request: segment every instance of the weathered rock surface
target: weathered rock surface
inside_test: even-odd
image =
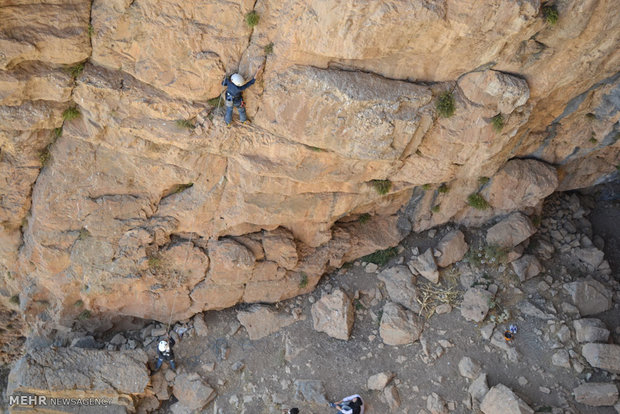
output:
[[[200,410],[215,398],[215,391],[196,373],[184,373],[176,376],[173,387],[173,394],[178,400],[180,405],[191,410]]]
[[[108,398],[111,404],[123,406],[133,409],[133,397],[141,397],[150,381],[147,365],[148,357],[144,351],[138,350],[121,352],[75,348],[47,348],[42,350],[32,351],[16,362],[9,375],[7,392],[12,395],[16,392],[25,392],[31,394],[52,397],[83,398]],[[123,375],[119,375],[119,367],[123,368]]]
[[[251,340],[257,340],[276,332],[282,328],[292,324],[297,321],[293,316],[280,313],[272,310],[266,306],[255,306],[251,311],[239,311],[237,314],[237,318],[241,324],[245,327]]]
[[[612,344],[607,344],[589,343],[584,345],[583,345],[581,353],[590,365],[596,368],[600,368],[616,374],[620,374],[620,345]]]
[[[537,231],[532,224],[528,217],[520,213],[514,213],[509,216],[488,229],[486,239],[488,244],[496,245],[509,248],[513,247],[527,239]]]
[[[612,304],[611,295],[608,289],[598,281],[591,279],[569,283],[564,285],[564,288],[570,295],[574,305],[578,308],[581,315],[585,316],[597,314],[605,311],[611,308]]]
[[[325,395],[325,391],[324,386],[322,381],[316,380],[300,380],[302,379],[294,381],[295,389],[294,399],[301,401],[305,401],[315,403],[321,405],[327,405],[328,401]]]
[[[577,402],[591,406],[613,406],[618,400],[618,389],[616,385],[611,383],[586,383],[579,386],[573,390],[573,393]]]
[[[458,362],[458,367],[460,375],[467,378],[473,379],[477,378],[481,370],[480,364],[476,361],[475,361],[468,357],[464,357]]]
[[[383,342],[389,345],[401,345],[411,343],[419,339],[423,329],[424,324],[422,319],[412,312],[407,310],[399,305],[392,302],[389,302],[384,305],[379,331]]]
[[[469,247],[465,240],[464,235],[460,230],[455,230],[445,235],[439,242],[435,249],[442,253],[436,260],[438,267],[446,267],[462,259],[467,252]]]
[[[408,264],[410,270],[413,272],[422,276],[428,280],[434,283],[439,283],[439,273],[432,249],[428,248],[424,253],[414,257],[412,259]]]
[[[320,332],[324,332],[332,337],[343,340],[348,340],[350,336],[353,326],[355,317],[352,302],[346,293],[339,289],[329,294],[324,296],[312,306],[311,310],[314,329]]]
[[[394,374],[390,372],[380,372],[382,373],[375,374],[368,378],[367,385],[368,390],[376,390],[380,391],[384,389],[389,382],[391,381],[394,376]]]
[[[420,312],[420,304],[418,301],[418,291],[416,285],[416,278],[406,266],[399,265],[381,271],[376,277],[384,283],[389,296],[392,301],[401,305],[410,310],[416,312]]]
[[[573,325],[575,330],[575,335],[578,342],[607,342],[610,332],[601,320],[593,318],[585,318],[573,321]]]
[[[432,414],[448,414],[448,409],[444,400],[442,397],[435,393],[432,393],[427,399],[426,407],[428,411]]]
[[[178,0],[127,2],[65,0],[49,2],[12,2],[2,8],[0,34],[0,264],[3,296],[8,298],[20,292],[29,325],[70,327],[80,313],[71,305],[80,299],[93,316],[91,324],[106,324],[110,315],[181,321],[207,309],[219,309],[243,302],[275,302],[312,290],[323,273],[378,249],[395,246],[409,230],[420,231],[450,221],[478,225],[516,209],[531,214],[549,191],[584,187],[616,177],[620,145],[617,141],[618,42],[614,2],[562,3],[557,27],[548,26],[540,16],[540,3],[486,0],[473,7],[466,3],[380,2],[364,8],[339,2],[337,6],[296,1],[256,3],[261,23],[251,30],[242,17],[255,6],[247,2],[191,4]],[[207,101],[220,95],[223,75],[238,71],[248,79],[266,62],[264,75],[245,94],[252,126],[225,129],[220,111]],[[456,112],[450,119],[437,116],[436,101],[440,92],[452,90]],[[481,212],[466,205],[467,195],[479,191],[492,207]],[[600,255],[594,251],[581,251],[585,263],[596,263]],[[63,111],[75,105],[81,116],[63,120]],[[47,321],[39,320],[41,301],[50,303]],[[494,130],[492,118],[501,114],[504,128]],[[364,212],[371,215],[370,223],[355,222]],[[386,194],[378,189],[387,178],[392,182]],[[444,182],[449,192],[435,191]],[[491,178],[480,188],[479,177]],[[429,183],[432,192],[418,188]]]
[[[490,389],[484,398],[480,406],[483,413],[488,414],[506,413],[507,414],[533,414],[534,410],[532,409],[511,390],[503,384],[498,384]]]
[[[489,391],[489,388],[487,382],[487,373],[481,373],[471,384],[468,389],[468,392],[473,399],[481,402]]]
[[[461,315],[467,320],[476,322],[480,322],[485,319],[490,307],[490,303],[494,295],[489,291],[478,288],[470,288],[465,292],[461,306]]]
[[[535,256],[531,255],[524,255],[520,258],[515,260],[511,263],[514,271],[522,282],[534,277],[541,273],[543,267],[539,260]]]

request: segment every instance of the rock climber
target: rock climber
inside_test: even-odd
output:
[[[339,409],[338,414],[364,414],[364,404],[362,399],[360,395],[354,394],[343,399],[335,403],[330,403],[329,405],[334,408]]]
[[[242,91],[246,89],[255,83],[256,78],[263,69],[264,65],[261,65],[256,74],[251,80],[246,83],[243,77],[239,73],[235,73],[229,77],[227,77],[223,80],[222,85],[227,87],[225,97],[225,107],[226,105],[225,121],[227,126],[231,125],[233,114],[233,106],[238,108],[241,123],[247,123],[247,117],[245,107],[245,103],[242,96]]]
[[[171,348],[175,345],[174,339],[168,334],[166,338],[161,340],[158,344],[157,349],[157,358],[155,368],[153,372],[157,372],[162,365],[163,361],[167,361],[171,369],[176,373],[176,368],[174,358],[174,353]]]

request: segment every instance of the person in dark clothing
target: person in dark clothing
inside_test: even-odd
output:
[[[240,120],[243,124],[247,121],[247,117],[245,109],[245,103],[242,96],[242,91],[246,89],[255,83],[255,77],[246,83],[241,75],[236,73],[229,77],[231,78],[226,77],[222,83],[222,85],[227,87],[225,98],[226,111],[225,120],[227,127],[231,125],[233,113],[233,107],[237,107],[239,112]]]
[[[171,348],[175,345],[174,339],[170,337],[166,339],[161,340],[158,344],[157,351],[157,359],[155,368],[153,372],[157,372],[162,365],[163,361],[167,361],[169,364],[171,369],[176,372],[176,369],[174,359],[174,353]]]
[[[364,404],[362,399],[360,395],[356,394],[347,397],[340,401],[335,403],[330,403],[330,406],[339,410],[337,414],[364,414]]]

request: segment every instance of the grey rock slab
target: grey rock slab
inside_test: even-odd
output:
[[[415,312],[420,312],[420,305],[418,301],[418,291],[415,285],[416,281],[416,277],[411,272],[407,266],[394,266],[380,272],[377,277],[384,283],[389,296],[392,301],[401,305]]]
[[[577,402],[591,406],[613,406],[618,400],[618,389],[616,385],[612,383],[587,383],[581,385],[574,389],[573,393]]]
[[[582,354],[589,364],[593,367],[603,369],[616,374],[620,374],[620,345],[612,344],[589,343],[582,346]]]
[[[594,318],[585,318],[573,321],[573,325],[577,341],[582,343],[587,342],[607,342],[610,332],[601,320]]]
[[[300,401],[304,401],[321,405],[327,405],[328,401],[326,397],[323,382],[319,380],[313,380],[299,379],[294,382],[295,390],[294,399]]]
[[[494,296],[492,293],[480,288],[469,288],[464,295],[461,305],[461,315],[467,320],[477,322],[481,322],[486,316],[489,310],[490,304]]]
[[[578,308],[581,315],[586,316],[597,314],[605,311],[611,309],[612,305],[612,295],[608,288],[596,280],[588,279],[570,283],[564,285],[564,288],[570,295],[574,305]]]
[[[480,407],[481,411],[486,414],[534,414],[534,410],[530,407],[509,388],[502,384],[498,384],[489,390],[489,391],[485,396]]]

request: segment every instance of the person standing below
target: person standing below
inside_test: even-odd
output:
[[[237,107],[239,114],[241,123],[247,123],[247,116],[245,108],[245,103],[243,100],[242,92],[255,83],[256,78],[265,66],[261,66],[254,77],[246,83],[243,77],[239,73],[235,73],[229,77],[227,77],[223,80],[222,85],[227,87],[225,97],[225,107],[226,105],[225,121],[227,126],[231,125],[233,114],[233,107]]]
[[[360,395],[356,394],[347,397],[335,403],[330,403],[330,406],[339,409],[338,414],[364,414],[364,404],[362,399]]]
[[[163,339],[158,343],[157,352],[157,359],[155,368],[153,372],[157,372],[161,367],[163,362],[166,361],[168,362],[171,369],[176,373],[176,368],[174,358],[174,353],[171,348],[175,345],[174,339],[168,335],[167,339]]]

